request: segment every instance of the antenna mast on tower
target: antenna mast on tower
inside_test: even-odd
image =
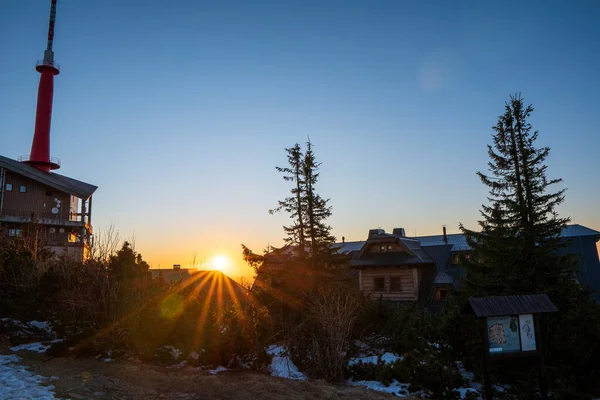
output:
[[[59,65],[54,62],[54,53],[52,49],[53,45],[55,20],[56,20],[56,8],[57,0],[51,0],[47,46],[45,51],[43,60],[39,61],[36,66],[36,70],[41,74],[38,89],[37,107],[34,134],[32,143],[31,152],[29,157],[23,156],[20,160],[45,172],[60,168],[60,160],[50,157],[50,131],[52,111],[54,80],[54,76],[59,74]]]

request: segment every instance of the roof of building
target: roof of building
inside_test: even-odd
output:
[[[563,237],[571,237],[592,236],[598,236],[600,239],[600,232],[583,226],[578,224],[572,224],[568,225],[563,229],[562,234]]]
[[[20,175],[21,175],[53,188],[84,199],[88,198],[94,193],[98,186],[96,186],[58,174],[50,172],[45,172],[29,165],[0,155],[0,166]]]
[[[424,264],[435,264],[434,260],[423,250],[418,240],[385,233],[371,235],[367,242],[371,245],[377,245],[383,243],[388,243],[392,241],[404,247],[405,251],[379,252],[371,252],[367,251],[370,246],[365,246],[359,251],[345,252],[352,255],[351,265],[355,267],[372,266],[394,266]]]
[[[445,271],[439,271],[436,276],[434,282],[434,284],[453,284],[455,280],[455,278],[447,272]]]
[[[468,244],[464,235],[462,234],[446,234],[447,241],[444,240],[444,235],[438,235],[424,236],[416,237],[421,243],[422,246],[437,246],[441,245],[448,244],[452,245],[452,251],[457,251],[470,250],[470,246]]]
[[[461,251],[467,251],[472,249],[468,244],[464,235],[459,233],[460,234],[446,234],[446,242],[444,239],[444,235],[439,235],[421,236],[413,238],[419,241],[421,246],[425,248],[433,246],[452,245],[452,252]],[[561,236],[567,238],[573,237],[596,236],[600,241],[600,232],[590,228],[577,224],[572,224],[566,226],[563,230]],[[351,242],[347,242],[337,243],[332,246],[340,253],[349,253],[353,251],[361,250],[366,241],[355,241]],[[394,236],[394,235],[386,233],[385,235]]]
[[[557,307],[551,301],[546,294],[538,294],[534,295],[498,296],[494,297],[470,298],[464,310],[465,313],[473,313],[477,318],[486,317],[527,314],[550,313],[558,311]]]

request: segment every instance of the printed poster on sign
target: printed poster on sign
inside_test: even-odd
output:
[[[489,353],[500,353],[519,352],[521,349],[521,345],[519,337],[519,322],[517,316],[505,316],[501,317],[491,317],[487,318],[487,323],[489,343]]]
[[[532,314],[525,314],[523,315],[519,315],[519,323],[521,338],[521,345],[522,351],[536,351],[536,344],[534,327],[533,316]]]

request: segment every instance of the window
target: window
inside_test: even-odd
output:
[[[378,277],[374,278],[374,290],[377,291],[381,291],[385,290],[385,278],[381,277]]]
[[[8,232],[8,236],[11,237],[21,237],[22,235],[22,230],[20,229],[9,229]]]
[[[387,250],[388,252],[392,251],[392,245],[387,245]]]
[[[12,191],[12,185],[11,183],[7,183],[5,186],[5,190],[9,192]]]
[[[73,243],[74,243],[78,242],[78,238],[76,234],[72,232],[70,232],[68,236],[68,242]]]
[[[391,277],[390,280],[390,291],[397,292],[403,291],[402,290],[401,277]]]
[[[444,288],[437,288],[434,295],[434,300],[443,300],[448,294],[448,289]]]
[[[20,193],[25,193],[27,192],[27,188],[26,185],[20,185]]]
[[[386,246],[384,245],[380,245],[379,248],[380,252],[385,252],[386,250]]]

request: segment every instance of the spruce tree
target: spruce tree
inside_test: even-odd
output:
[[[302,204],[302,198],[305,192],[305,183],[303,175],[303,171],[304,155],[299,144],[297,143],[293,146],[286,149],[289,167],[276,167],[277,171],[282,173],[285,181],[293,182],[294,186],[291,190],[291,196],[287,197],[282,201],[280,199],[278,207],[269,211],[270,215],[281,211],[287,212],[293,221],[291,225],[283,227],[286,236],[284,240],[286,244],[296,246],[303,251],[306,244],[306,236],[305,217]]]
[[[493,128],[493,145],[488,145],[489,173],[477,172],[482,182],[489,187],[489,205],[483,205],[481,212],[483,220],[478,222],[482,230],[478,232],[467,229],[461,224],[461,229],[473,251],[472,257],[465,261],[467,289],[480,295],[556,292],[558,283],[564,280],[573,281],[575,271],[573,262],[557,253],[565,244],[560,235],[570,219],[559,217],[556,207],[564,201],[565,189],[552,192],[550,186],[559,183],[561,179],[547,179],[547,166],[545,162],[551,150],[547,147],[535,147],[538,131],[533,131],[529,118],[534,108],[530,105],[525,107],[521,95],[513,95],[505,105],[505,110]]]
[[[331,226],[327,223],[327,219],[332,215],[332,208],[329,204],[330,199],[323,199],[316,191],[315,187],[319,177],[319,168],[321,163],[317,161],[310,140],[306,144],[306,152],[304,157],[302,174],[305,185],[305,192],[302,198],[302,207],[306,217],[306,236],[310,242],[310,247],[313,258],[323,254],[328,254],[330,246],[334,243],[335,238],[331,233]]]
[[[558,309],[558,313],[540,316],[540,331],[551,389],[558,398],[592,398],[591,393],[600,393],[597,383],[600,379],[600,371],[597,360],[600,355],[600,307],[594,303],[576,279],[577,265],[572,257],[565,255],[561,250],[568,242],[560,235],[570,219],[560,217],[555,209],[564,201],[565,189],[552,191],[551,186],[562,180],[547,178],[547,166],[545,162],[550,152],[549,147],[536,147],[538,132],[533,130],[529,120],[534,108],[530,105],[525,107],[521,95],[513,95],[493,128],[493,144],[488,146],[489,174],[478,172],[479,179],[489,188],[488,204],[481,207],[480,231],[473,231],[459,225],[473,251],[471,255],[462,259],[466,274],[463,296],[480,296],[546,293]]]

